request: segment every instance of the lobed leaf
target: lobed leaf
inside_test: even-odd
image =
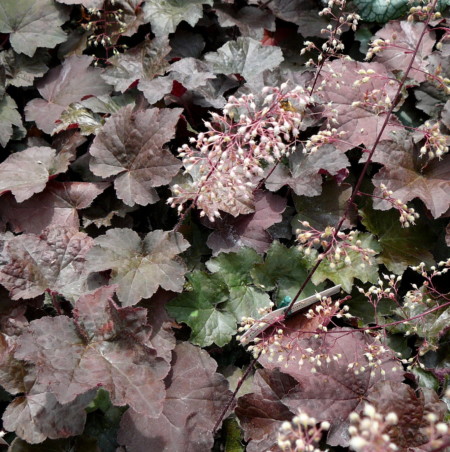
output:
[[[9,191],[13,194],[19,203],[28,199],[34,194],[43,191],[50,177],[56,174],[67,171],[71,156],[66,153],[57,154],[54,149],[47,147],[39,147],[35,146],[11,155],[0,165],[0,192]]]
[[[395,22],[390,22],[375,34],[375,37],[385,40],[389,40],[392,44],[391,48],[384,49],[376,55],[376,61],[381,63],[390,71],[395,72],[402,72],[405,68],[405,59],[409,62],[412,53],[418,47],[414,62],[408,76],[421,83],[427,80],[426,70],[428,63],[427,58],[432,52],[435,42],[435,34],[427,29],[419,47],[417,45],[420,37],[425,27],[425,23],[413,23],[405,21],[397,21]]]
[[[190,26],[194,27],[198,21],[203,15],[203,11],[202,4],[207,4],[212,6],[212,0],[147,0],[143,6],[144,20],[151,23],[153,33],[157,36],[161,36],[175,32],[176,26],[182,21],[186,21]]]
[[[68,20],[67,10],[60,5],[51,0],[2,0],[0,7],[0,33],[9,33],[11,45],[16,52],[25,54],[31,58],[38,47],[54,48],[58,44],[66,40],[66,35],[61,28],[61,25]]]
[[[93,67],[89,67],[93,61],[93,57],[85,55],[71,55],[61,65],[51,69],[36,86],[44,99],[33,99],[25,106],[25,113],[27,121],[35,121],[38,127],[46,133],[52,133],[56,126],[56,122],[71,103],[77,102],[87,96],[98,96],[110,93],[111,89],[103,80],[100,76],[101,70]]]
[[[330,110],[325,111],[325,115],[329,120],[330,126],[337,129],[337,133],[346,132],[341,140],[334,142],[335,146],[343,152],[363,144],[369,151],[373,146],[386,118],[386,112],[378,112],[373,107],[379,100],[383,102],[387,95],[392,101],[396,93],[397,88],[389,83],[390,75],[382,63],[363,63],[338,59],[327,65],[327,74],[319,76],[319,82],[324,81],[326,86],[321,93],[321,97],[324,104],[332,103],[334,112]],[[382,139],[389,140],[391,131],[400,130],[400,124],[396,117],[392,117],[383,132]],[[370,77],[367,82],[357,86],[354,84],[364,77],[357,72],[362,71],[373,70],[376,75]],[[358,106],[354,106],[353,102],[363,102]],[[364,101],[368,99],[369,107],[365,106]],[[325,77],[331,80],[325,82]],[[332,121],[333,117],[337,122]]]
[[[184,342],[177,345],[173,352],[172,366],[170,375],[165,379],[166,387],[166,395],[161,416],[153,419],[139,414],[131,409],[126,412],[122,419],[118,437],[119,443],[125,446],[128,452],[139,452],[143,450],[182,450],[186,452],[209,452],[214,444],[213,428],[227,402],[231,396],[226,379],[220,374],[216,372],[217,364],[205,351],[188,343]]]
[[[281,340],[280,345],[283,350],[289,345],[290,354],[282,368],[284,374],[284,379],[289,385],[279,387],[277,410],[267,410],[266,418],[278,419],[280,408],[280,403],[294,414],[300,408],[319,422],[327,420],[331,425],[326,442],[332,446],[348,446],[348,431],[349,424],[348,417],[352,411],[360,411],[362,407],[362,400],[369,396],[379,381],[402,381],[403,377],[402,372],[394,372],[392,368],[398,365],[393,352],[388,349],[377,357],[381,360],[376,367],[372,368],[365,354],[368,350],[368,345],[382,345],[361,333],[346,329],[334,329],[328,334],[323,335],[318,339],[314,338],[304,339],[296,330],[288,332]],[[261,355],[259,361],[264,367],[265,376],[270,371],[275,377],[280,378],[280,364],[269,359],[267,355]],[[327,355],[319,359],[321,364],[305,359],[300,367],[299,364],[303,351],[310,347],[319,354]],[[239,401],[238,407],[243,407],[253,399],[252,405],[260,404],[266,396],[257,392],[254,396],[249,394]],[[272,421],[271,428],[266,431],[266,441],[275,442],[279,424]],[[246,436],[251,432],[245,424]],[[324,362],[326,356],[330,357],[330,362]],[[339,354],[341,356],[336,360],[331,358]],[[359,366],[364,366],[366,370],[360,370]],[[240,418],[241,411],[237,410],[237,414]],[[315,373],[311,373],[312,368],[316,368]],[[242,408],[247,412],[251,410]]]
[[[281,221],[282,217],[282,213],[286,207],[286,200],[279,196],[263,191],[259,191],[255,193],[254,213],[247,215],[241,215],[236,218],[226,214],[221,218],[210,224],[215,230],[209,236],[207,240],[207,244],[212,250],[214,255],[224,252],[236,252],[242,247],[247,246],[254,249],[259,253],[264,253],[269,247],[272,240],[271,236],[267,231],[270,226]]]
[[[310,225],[318,230],[324,230],[331,225],[336,225],[341,217],[344,213],[353,188],[347,183],[339,185],[333,180],[323,182],[321,195],[312,197],[306,196],[294,196],[294,204],[298,214],[292,219],[292,228],[293,234],[300,226],[299,222],[308,221]],[[354,221],[354,216],[351,211],[343,225],[344,228],[349,228]]]
[[[350,294],[354,283],[354,279],[356,278],[363,282],[367,282],[376,283],[378,279],[378,267],[374,257],[369,257],[369,261],[366,261],[359,252],[349,249],[348,253],[351,263],[347,265],[342,260],[333,266],[327,259],[323,260],[314,274],[311,281],[315,284],[319,284],[327,279],[331,280],[335,284],[341,284],[343,289]],[[365,233],[359,233],[355,235],[355,240],[361,240],[360,248],[367,249],[371,249],[378,253],[380,249],[380,245],[373,235]],[[314,264],[318,254],[315,250],[307,257],[311,268]]]
[[[211,275],[204,272],[194,271],[187,276],[188,284],[188,290],[184,292],[176,298],[168,303],[167,312],[178,321],[186,323],[192,330],[190,340],[193,344],[199,345],[204,347],[214,343],[221,347],[228,343],[237,330],[236,319],[230,311],[223,309],[228,297],[228,291],[225,284],[218,275]]]
[[[176,292],[181,292],[183,287],[186,268],[182,262],[176,260],[176,256],[188,248],[189,244],[180,233],[160,230],[150,231],[142,241],[138,234],[130,229],[117,229],[110,229],[103,235],[95,239],[95,245],[87,256],[87,268],[94,271],[112,270],[110,283],[118,285],[117,294],[120,301],[126,306],[135,305],[141,298],[148,298],[154,294],[159,287]]]
[[[181,162],[163,147],[175,134],[175,128],[181,113],[181,109],[162,109],[154,108],[142,111],[133,112],[133,105],[128,105],[110,117],[95,138],[90,150],[91,157],[90,168],[95,175],[103,177],[117,176],[114,181],[117,196],[130,206],[152,204],[159,200],[155,187],[169,183],[181,167]]]
[[[265,369],[258,369],[255,374],[253,381],[253,391],[243,396],[239,397],[235,411],[236,414],[244,431],[244,439],[249,442],[246,449],[249,452],[272,451],[277,445],[277,438],[279,429],[284,421],[291,421],[295,414],[282,401],[285,396],[300,383],[288,374],[282,373],[278,368],[272,371]]]
[[[87,415],[85,408],[95,395],[91,392],[78,397],[73,401],[66,404],[62,404],[58,402],[53,394],[48,392],[37,394],[29,394],[15,398],[8,406],[5,411],[2,418],[4,427],[7,431],[13,431],[21,438],[31,444],[35,444],[40,443],[48,438],[52,439],[65,438],[82,434],[84,429]]]
[[[151,80],[155,77],[164,74],[169,66],[167,56],[170,52],[171,48],[167,36],[157,37],[152,40],[147,39],[141,44],[134,47],[126,52],[120,54],[113,57],[109,60],[111,64],[102,75],[102,78],[108,83],[114,86],[117,91],[123,92],[128,89],[131,84],[137,80]]]
[[[18,339],[15,357],[33,364],[37,370],[37,383],[53,394],[60,403],[66,404],[74,400],[78,395],[100,386],[109,391],[113,404],[120,406],[128,405],[138,412],[149,417],[160,417],[165,391],[163,381],[170,369],[169,365],[148,342],[152,328],[147,324],[146,310],[142,308],[118,308],[112,300],[115,287],[102,287],[92,293],[82,297],[75,303],[74,320],[65,316],[47,317],[32,321],[26,331]]]
[[[236,41],[229,41],[215,52],[211,52],[205,55],[204,59],[214,73],[223,74],[240,74],[246,79],[254,78],[265,70],[275,69],[283,60],[281,49],[274,47],[263,46],[257,41],[249,37],[238,37]]]
[[[56,292],[73,301],[87,290],[86,254],[93,244],[93,240],[85,234],[73,228],[57,227],[52,227],[43,231],[41,235],[23,234],[12,238],[8,240],[2,254],[3,264],[0,268],[0,283],[10,291],[11,298],[15,300],[22,298],[28,299],[42,294],[48,290]]]
[[[321,173],[325,171],[332,175],[337,175],[349,166],[349,161],[347,157],[335,147],[331,145],[325,145],[312,154],[308,155],[303,154],[300,149],[293,153],[289,158],[289,168],[281,164],[277,165],[274,170],[267,179],[265,184],[268,189],[272,191],[278,191],[283,185],[288,185],[292,188],[296,195],[317,196],[321,194],[322,188],[322,177]]]
[[[50,56],[49,56],[48,52],[41,49],[38,49],[33,57],[30,57],[23,54],[18,54],[11,49],[0,53],[0,62],[5,68],[7,84],[17,87],[25,87],[33,85],[35,78],[43,76],[48,70],[47,64]]]
[[[51,181],[47,185],[44,191],[35,195],[20,204],[11,196],[7,194],[2,197],[2,202],[0,205],[0,215],[4,221],[8,223],[14,232],[24,232],[38,234],[47,227],[54,226],[61,226],[79,229],[80,224],[78,214],[78,210],[87,208],[99,194],[103,192],[110,183],[104,182],[93,183],[87,182],[61,182]]]
[[[419,447],[423,445],[430,445],[428,436],[426,432],[429,423],[426,417],[428,413],[433,413],[438,420],[442,420],[447,410],[444,402],[440,400],[435,391],[427,388],[423,388],[417,391],[407,385],[397,381],[380,381],[374,386],[372,391],[368,397],[367,402],[373,405],[377,412],[385,416],[390,412],[394,412],[397,414],[399,421],[396,425],[388,429],[386,433],[390,435],[391,441],[395,443],[399,448],[406,448]],[[431,450],[427,448],[424,450]]]
[[[251,274],[257,286],[266,290],[276,290],[275,300],[280,301],[286,296],[294,297],[306,277],[308,273],[307,267],[307,263],[300,251],[295,247],[287,248],[275,240],[267,252],[264,263],[257,264],[251,272]],[[322,289],[309,282],[301,296],[306,297],[312,295]]]
[[[17,105],[13,98],[6,94],[0,101],[0,146],[5,147],[13,135],[13,126],[23,128],[21,115],[17,110]]]
[[[375,161],[383,162],[384,166],[373,178],[373,183],[378,188],[383,183],[387,189],[393,192],[391,197],[407,202],[417,197],[422,200],[435,219],[447,211],[450,205],[450,155],[446,154],[441,160],[436,158],[429,162],[422,161],[416,145],[410,140],[402,135],[394,141],[382,143],[377,151]],[[375,200],[374,208],[383,210],[391,207],[383,200]]]
[[[392,272],[400,275],[405,271],[408,266],[417,265],[421,262],[426,262],[429,266],[434,265],[434,258],[430,251],[437,238],[433,231],[431,224],[421,219],[417,220],[417,225],[412,225],[407,228],[403,228],[400,223],[398,213],[392,210],[385,212],[375,211],[369,206],[362,209],[362,222],[369,231],[377,236],[380,247],[380,253],[377,258],[378,262],[383,264]]]

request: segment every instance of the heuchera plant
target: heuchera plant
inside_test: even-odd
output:
[[[10,451],[67,450],[114,452],[290,451],[435,452],[450,449],[450,298],[448,287],[450,232],[450,0],[186,0],[1,0],[0,9],[0,375],[2,406],[0,445]],[[335,285],[342,287],[337,297],[318,296],[310,306],[294,313],[295,302]],[[249,340],[247,332],[262,329]]]

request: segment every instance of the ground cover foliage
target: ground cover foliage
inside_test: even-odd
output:
[[[187,451],[444,451],[449,446],[450,368],[450,298],[448,294],[450,185],[450,6],[448,0],[416,2],[404,0],[265,0],[1,0],[0,11],[0,371],[3,447],[11,451]],[[278,318],[256,340],[243,344],[239,337],[269,311],[337,284],[343,286],[338,296],[322,299],[300,313]]]

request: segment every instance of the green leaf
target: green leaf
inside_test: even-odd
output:
[[[345,212],[347,202],[351,195],[352,189],[349,184],[343,184],[339,185],[333,180],[323,182],[322,189],[322,193],[318,196],[308,197],[310,196],[300,196],[294,195],[294,204],[298,214],[292,219],[292,227],[293,233],[300,226],[299,221],[308,221],[314,229],[323,230],[330,225],[336,224]],[[342,227],[346,228],[350,227],[351,222],[347,219]]]
[[[435,390],[437,392],[440,386],[439,381],[435,375],[431,372],[424,370],[417,366],[415,366],[410,370],[415,376],[418,381],[419,386]]]
[[[250,270],[257,264],[262,262],[262,257],[254,250],[250,248],[243,248],[237,253],[223,253],[207,262],[206,266],[212,273],[216,273],[220,272],[220,275],[224,281],[229,286],[236,286],[243,283],[247,283],[251,281]]]
[[[213,274],[197,271],[189,278],[190,291],[182,294],[169,303],[168,310],[176,319],[189,325],[194,330],[190,340],[197,345],[206,346],[214,342],[218,345],[225,345],[237,331],[237,324],[244,316],[257,317],[259,309],[269,306],[271,297],[259,288],[254,287],[250,272],[257,264],[261,264],[262,259],[253,249],[243,248],[237,253],[223,253],[207,262],[206,266]]]
[[[374,22],[383,23],[401,16],[409,10],[408,0],[354,0],[354,3],[357,8],[362,19],[369,22]]]
[[[232,335],[236,333],[236,320],[234,315],[230,312],[226,311],[224,303],[228,300],[228,290],[225,284],[218,274],[211,275],[200,271],[194,271],[188,278],[188,290],[167,304],[167,309],[170,315],[174,317],[177,321],[185,323],[191,327],[192,331],[190,340],[194,344],[204,347],[214,343],[220,346],[227,344],[231,339]]]
[[[52,0],[2,0],[0,7],[0,33],[10,33],[10,44],[16,52],[25,54],[31,58],[38,47],[54,48],[58,44],[66,41],[66,35],[60,27],[68,18],[67,9],[57,4]]]
[[[270,297],[264,292],[250,285],[252,281],[250,274],[255,265],[262,262],[262,258],[255,250],[248,248],[243,248],[237,253],[222,253],[218,257],[207,262],[206,265],[209,270],[222,278],[229,290],[229,301],[227,304],[227,310],[233,314],[238,322],[245,316],[249,316],[254,317],[258,316],[258,309],[269,306],[270,302]]]
[[[436,243],[436,235],[430,225],[426,220],[419,218],[417,225],[406,228],[401,227],[399,219],[399,214],[394,210],[384,211],[374,210],[371,206],[367,206],[360,212],[362,215],[362,222],[367,229],[378,237],[378,242],[381,248],[381,252],[377,258],[378,262],[383,264],[392,272],[398,274],[402,274],[407,267],[411,265],[416,265],[423,261],[429,265],[433,265],[434,261],[433,257],[429,250]]]
[[[182,21],[186,21],[190,26],[194,27],[198,21],[203,15],[203,9],[202,4],[207,4],[212,6],[213,0],[147,0],[143,6],[144,20],[151,23],[153,33],[157,36],[167,35],[174,32],[177,26]]]
[[[261,287],[265,290],[272,290],[276,289],[276,298],[277,304],[286,296],[293,298],[302,284],[308,273],[307,261],[299,250],[296,247],[288,248],[276,241],[272,245],[268,252],[264,263],[257,264],[251,274],[257,286]],[[302,294],[302,298],[312,295],[317,291],[322,290],[320,288],[309,282]]]
[[[353,3],[357,8],[362,19],[369,22],[373,22],[384,23],[394,19],[398,18],[407,12],[414,5],[420,4],[418,2],[411,4],[410,0],[354,0]],[[449,0],[438,0],[437,10],[441,10],[450,5]]]
[[[355,278],[363,282],[367,282],[376,283],[378,279],[378,266],[372,257],[369,262],[365,262],[361,255],[355,251],[351,250],[347,253],[351,260],[351,264],[347,265],[342,261],[336,264],[336,268],[331,268],[329,260],[324,260],[320,265],[312,278],[313,283],[318,284],[328,279],[332,281],[336,284],[341,284],[343,289],[350,294]],[[360,248],[371,249],[375,251],[379,251],[379,246],[375,238],[370,234],[360,233],[355,235],[355,240],[361,240]],[[318,252],[313,250],[308,258],[310,262],[311,267],[314,265]]]
[[[351,299],[345,303],[349,306],[351,314],[359,319],[359,326],[362,327],[373,323],[382,324],[386,323],[385,317],[387,317],[393,314],[398,305],[392,300],[388,298],[384,298],[379,301],[376,307],[377,318],[375,320],[375,308],[369,301],[366,296],[362,294],[355,288],[351,295]],[[368,286],[363,288],[367,290]]]
[[[411,301],[403,304],[402,308],[395,311],[402,318],[407,319],[419,316],[417,319],[396,325],[393,330],[396,332],[406,332],[415,334],[424,340],[420,348],[420,356],[431,350],[437,350],[440,339],[449,328],[450,322],[450,306],[426,314],[422,316],[420,315],[433,308],[437,305],[435,301],[428,299],[425,292],[422,301]]]
[[[17,110],[17,105],[13,99],[9,95],[5,95],[0,101],[0,146],[5,147],[11,138],[13,134],[13,126],[16,126],[23,129],[22,120],[21,116]]]
[[[258,309],[267,307],[270,303],[270,297],[264,292],[254,287],[248,286],[241,286],[237,287],[230,287],[230,293],[229,304],[226,306],[233,314],[238,322],[244,317],[259,317],[258,313]]]

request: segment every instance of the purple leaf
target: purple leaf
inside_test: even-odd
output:
[[[424,27],[428,27],[423,23],[416,23],[405,21],[391,21],[375,34],[375,38],[380,38],[384,40],[390,40],[391,44],[386,46],[387,48],[376,54],[376,61],[382,63],[389,70],[393,72],[401,72],[402,74],[410,60],[413,52],[416,48]],[[408,76],[421,83],[427,80],[426,67],[428,63],[426,59],[432,52],[435,41],[435,33],[427,29],[422,40],[409,75]]]
[[[322,75],[319,79],[319,83],[325,81],[326,85],[321,94],[322,100],[324,104],[332,103],[332,108],[335,112],[328,108],[324,115],[329,118],[329,124],[339,132],[344,131],[345,135],[340,140],[332,143],[342,151],[346,151],[361,144],[370,149],[374,144],[377,137],[386,118],[385,113],[380,113],[373,107],[379,100],[382,105],[387,95],[393,101],[397,89],[395,85],[389,84],[390,74],[381,63],[363,63],[338,59],[326,65],[327,71],[326,78]],[[400,123],[392,116],[390,122],[383,132],[382,138],[386,140],[390,139],[390,132],[401,129]],[[367,82],[356,86],[354,84],[365,77],[357,72],[362,71],[373,70],[376,75],[372,75]],[[360,106],[354,106],[353,102],[361,102]],[[364,105],[366,99],[369,106]],[[333,117],[338,123],[333,122]]]
[[[0,96],[0,146],[5,147],[13,135],[13,126],[17,127],[22,128],[22,119],[20,114],[17,110],[17,105],[13,98],[8,95],[3,96],[5,97]]]
[[[264,35],[264,30],[274,32],[276,28],[275,23],[275,18],[271,13],[269,9],[260,9],[254,6],[245,6],[239,9],[234,6],[221,4],[223,5],[217,5],[216,12],[219,22],[222,27],[228,27],[237,26],[244,37],[251,37],[254,39],[261,40]]]
[[[41,81],[37,83],[37,88],[44,99],[34,99],[29,102],[25,108],[26,119],[29,121],[35,121],[38,127],[48,134],[52,133],[56,126],[56,122],[71,103],[80,101],[83,97],[90,96],[97,96],[109,94],[111,89],[103,80],[100,76],[101,70],[93,67],[89,67],[93,60],[93,57],[85,55],[78,56],[74,55],[68,57],[61,65],[51,69]]]
[[[134,230],[125,229],[109,229],[106,234],[95,239],[95,245],[89,254],[87,266],[93,271],[99,271],[112,269],[111,278],[111,283],[118,284],[117,296],[121,302],[128,306],[135,304],[142,298],[150,298],[160,286],[167,290],[182,292],[186,267],[182,262],[176,260],[176,256],[188,248],[189,244],[180,233],[160,230],[150,231],[142,241]]]
[[[11,298],[15,300],[22,298],[32,298],[42,294],[47,289],[61,294],[70,300],[74,300],[86,291],[86,274],[85,255],[93,244],[93,240],[85,234],[74,228],[52,227],[43,231],[41,235],[25,234],[14,237],[8,241],[2,254],[3,259],[6,263],[0,268],[0,283],[10,291]]]
[[[247,452],[274,451],[278,451],[277,444],[277,435],[282,422],[289,421],[293,418],[294,414],[282,401],[285,396],[299,384],[295,379],[288,375],[280,372],[278,369],[271,371],[264,369],[260,369],[256,371],[253,381],[253,392],[245,395],[239,398],[235,412],[244,431],[245,440],[250,442],[247,447]]]
[[[289,185],[297,195],[314,196],[320,195],[322,191],[322,179],[321,170],[325,170],[332,175],[337,175],[341,170],[346,169],[349,165],[349,160],[344,154],[335,147],[330,145],[325,145],[312,154],[306,155],[299,150],[293,154],[289,159],[289,169],[281,163],[276,166],[274,171],[268,176],[265,185],[270,191],[276,191],[285,185]]]
[[[109,183],[105,182],[101,183],[79,182],[62,182],[50,181],[44,191],[21,203],[16,202],[12,196],[7,194],[2,197],[2,202],[0,205],[0,215],[11,227],[14,232],[23,232],[39,234],[46,228],[50,226],[61,226],[79,229],[79,223],[78,210],[89,207],[93,200],[101,193],[105,190]]]
[[[67,9],[57,4],[51,0],[21,0],[20,5],[14,0],[2,0],[2,5],[0,9],[0,33],[8,33],[11,45],[16,52],[25,54],[31,58],[38,47],[44,47],[53,48],[58,44],[66,40],[66,35],[61,27],[68,18]]]
[[[61,153],[57,154],[55,150],[49,147],[39,147],[35,146],[11,155],[0,165],[0,193],[10,190],[18,203],[26,200],[36,193],[43,191],[50,177],[66,171],[72,157],[66,153]]]
[[[224,406],[231,396],[226,379],[220,374],[216,373],[217,364],[205,351],[188,343],[184,342],[177,345],[173,353],[172,367],[171,372],[165,379],[166,391],[162,414],[157,418],[151,418],[140,415],[130,408],[122,418],[118,439],[119,443],[125,446],[128,452],[140,452],[144,450],[155,450],[194,452],[210,452],[214,442],[212,431],[215,423],[218,419]]]
[[[274,0],[267,4],[267,6],[277,18],[297,24],[302,35],[306,37],[313,36],[323,38],[323,35],[320,30],[324,28],[329,24],[326,19],[318,15],[318,9],[319,4],[314,0]]]
[[[241,215],[236,218],[230,215],[224,215],[224,218],[216,220],[212,225],[216,230],[210,234],[207,240],[207,244],[213,251],[213,255],[217,255],[221,252],[226,252],[239,251],[242,247],[247,246],[254,249],[259,253],[265,253],[273,240],[267,230],[270,226],[281,221],[283,212],[286,206],[286,199],[265,191],[258,191],[255,195],[255,212],[248,215]]]
[[[134,81],[141,80],[151,80],[157,76],[164,75],[169,65],[166,57],[171,50],[167,36],[152,39],[150,40],[146,39],[143,43],[136,46],[126,52],[113,57],[109,61],[111,65],[106,70],[101,77],[108,83],[114,86],[116,90],[123,92],[127,90]]]
[[[90,150],[92,157],[90,168],[95,175],[103,177],[117,176],[114,182],[118,197],[128,205],[132,206],[136,204],[145,205],[155,203],[159,198],[154,187],[168,184],[177,173],[181,166],[181,162],[162,146],[174,137],[176,125],[179,119],[182,109],[164,109],[160,110],[156,108],[134,112],[133,105],[125,107],[107,121],[94,140]]]
[[[256,40],[249,37],[238,37],[237,40],[227,42],[215,52],[210,52],[205,55],[204,59],[214,73],[223,74],[227,75],[237,73],[241,74],[245,79],[249,79],[253,78],[265,70],[275,69],[284,59],[280,47],[264,46]]]
[[[399,420],[397,424],[386,431],[389,435],[392,441],[400,448],[409,450],[413,447],[421,446],[429,442],[426,431],[429,424],[426,418],[427,414],[432,413],[436,416],[438,421],[442,420],[447,411],[445,403],[441,401],[436,393],[433,389],[425,388],[416,391],[409,386],[400,382],[388,381],[380,381],[375,386],[367,398],[367,402],[373,405],[377,412],[385,416],[390,412],[395,412]]]
[[[193,28],[203,15],[203,9],[202,4],[212,5],[213,0],[191,0],[185,2],[162,0],[147,0],[143,7],[144,15],[146,23],[150,22],[152,27],[152,32],[157,36],[163,36],[175,32],[177,26],[180,22],[185,21]]]
[[[428,163],[420,158],[418,150],[412,142],[412,138],[402,135],[395,141],[381,143],[375,154],[375,160],[385,165],[373,178],[373,183],[378,189],[374,194],[378,194],[380,185],[384,184],[387,190],[393,191],[391,198],[400,199],[404,202],[417,198],[421,199],[431,212],[434,218],[438,218],[447,211],[450,205],[450,155],[446,154],[441,160],[435,158]],[[374,199],[374,208],[384,210],[392,206],[385,201]]]
[[[392,351],[388,349],[376,356],[381,361],[374,367],[375,361],[368,361],[365,353],[369,352],[369,346],[380,348],[382,344],[359,332],[343,329],[334,329],[319,339],[313,338],[303,339],[303,334],[295,329],[286,328],[286,332],[280,343],[280,348],[286,350],[288,345],[290,351],[289,358],[282,366],[282,370],[299,382],[298,386],[290,390],[281,400],[294,414],[299,407],[319,422],[327,420],[332,424],[328,434],[328,444],[332,446],[340,445],[344,447],[348,446],[348,417],[351,412],[359,409],[362,399],[367,397],[376,383],[382,380],[403,381],[403,372],[391,370],[399,366]],[[299,362],[302,357],[302,350],[308,349],[317,350],[316,355],[326,353],[320,358],[321,366],[315,362],[311,362],[306,358],[300,367]],[[267,369],[275,369],[280,367],[280,363],[270,361],[267,355],[261,355],[259,361]],[[332,359],[336,355],[342,355],[336,360]],[[326,362],[326,357],[330,358],[330,363]],[[360,370],[360,366],[364,366],[366,370]],[[310,372],[315,367],[315,373]]]
[[[170,369],[169,363],[159,356],[157,350],[147,344],[152,330],[146,322],[146,310],[142,308],[118,308],[111,299],[115,287],[104,287],[80,298],[75,306],[73,320],[62,315],[54,318],[46,317],[31,322],[27,331],[18,338],[15,357],[35,365],[37,372],[37,384],[54,394],[59,402],[65,404],[74,400],[78,395],[96,387],[101,386],[108,390],[113,404],[121,406],[128,405],[138,412],[150,417],[156,417],[160,415],[165,394],[163,381]]]
[[[36,382],[36,375],[35,368],[29,364],[14,358],[14,353],[16,348],[17,336],[8,336],[1,334],[0,339],[0,384],[12,394],[22,394],[13,400],[3,413],[3,425],[6,430],[14,432],[29,443],[33,444],[41,442],[48,438],[61,438],[81,434],[84,428],[86,417],[85,408],[95,395],[95,391],[81,396],[67,404],[61,405],[51,393],[42,391],[41,387]],[[25,324],[21,333],[26,330]]]
[[[2,418],[4,427],[7,431],[13,431],[21,438],[31,444],[36,444],[41,442],[48,438],[52,439],[65,438],[81,434],[84,429],[87,413],[85,409],[96,393],[88,393],[76,398],[74,401],[63,405],[57,401],[53,394],[46,392],[38,394],[29,394],[15,398],[8,406],[5,411]]]

